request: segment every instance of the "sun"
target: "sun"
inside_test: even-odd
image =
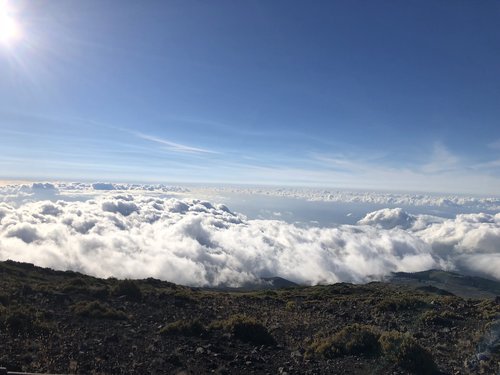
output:
[[[20,39],[22,35],[21,29],[19,24],[14,17],[10,8],[7,2],[0,0],[0,43],[6,45],[10,45]]]
[[[0,17],[0,41],[5,44],[9,44],[19,39],[21,35],[20,29],[18,23],[14,19],[7,17]]]

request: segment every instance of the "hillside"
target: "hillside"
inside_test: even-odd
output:
[[[424,373],[465,374],[493,374],[499,371],[499,325],[500,305],[492,298],[467,299],[452,295],[435,286],[402,281],[415,279],[414,274],[400,275],[396,283],[371,283],[363,285],[339,284],[310,287],[295,286],[283,279],[274,278],[270,284],[274,289],[251,291],[218,291],[185,287],[154,279],[127,281],[100,279],[73,272],[63,272],[40,268],[29,264],[7,261],[0,264],[0,366],[12,371],[95,374],[159,374],[163,373],[186,374],[212,373],[223,374],[243,373],[266,374],[395,374]],[[488,284],[490,296],[496,290],[494,284]],[[420,280],[437,277],[422,274]]]
[[[439,270],[430,270],[413,273],[398,272],[393,274],[390,280],[393,283],[400,283],[414,286],[418,288],[424,288],[428,286],[436,287],[447,291],[463,298],[494,298],[500,294],[500,282],[476,276],[462,275],[454,272],[450,272]]]

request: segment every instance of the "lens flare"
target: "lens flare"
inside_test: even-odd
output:
[[[5,45],[9,45],[19,40],[22,36],[21,28],[17,21],[14,17],[8,3],[5,1],[0,1],[0,43]]]

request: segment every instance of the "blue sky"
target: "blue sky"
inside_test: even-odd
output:
[[[128,181],[133,182],[207,182],[318,186],[348,188],[500,194],[500,3],[496,1],[209,1],[86,1],[41,0],[1,2],[23,33],[17,41],[0,45],[0,178]]]

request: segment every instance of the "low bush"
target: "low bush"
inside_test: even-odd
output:
[[[92,288],[90,291],[90,295],[95,298],[102,300],[107,299],[109,296],[109,290],[105,287],[101,287],[97,288]]]
[[[421,308],[427,306],[426,302],[422,298],[415,296],[393,296],[382,299],[376,306],[379,311],[386,312],[386,311],[395,312],[405,310],[409,310]]]
[[[413,373],[425,375],[437,374],[438,370],[431,353],[421,346],[414,338],[409,335],[394,331],[385,332],[380,335],[379,341],[382,354],[402,368]]]
[[[113,291],[113,294],[117,296],[124,296],[128,299],[132,301],[138,301],[142,300],[142,294],[141,290],[136,283],[132,280],[121,280],[116,286]]]
[[[236,314],[223,321],[216,322],[211,325],[211,328],[219,329],[221,328],[231,333],[238,339],[245,342],[249,342],[258,345],[275,345],[276,341],[269,332],[266,327],[259,323],[258,323],[256,319],[244,315]]]
[[[297,307],[297,305],[295,301],[288,301],[285,306],[285,309],[288,311],[292,311],[296,309]]]
[[[186,289],[182,289],[178,290],[173,293],[174,300],[173,304],[177,307],[183,307],[199,303],[199,299],[197,299],[197,295],[191,291]]]
[[[8,331],[15,334],[25,333],[33,330],[34,322],[34,316],[26,311],[18,310],[8,311],[5,317],[4,324]]]
[[[46,333],[52,329],[53,327],[45,321],[45,312],[41,312],[35,313],[33,309],[17,307],[13,309],[10,309],[2,307],[0,310],[0,328],[3,327],[11,334],[17,335],[24,334],[28,335],[35,334],[41,334]]]
[[[80,316],[91,318],[98,318],[107,319],[122,320],[127,319],[126,314],[121,311],[118,311],[107,306],[97,301],[90,302],[82,301],[72,306],[71,310],[76,314]]]
[[[373,327],[359,324],[353,324],[345,327],[340,331],[331,337],[314,341],[309,349],[309,354],[322,356],[328,358],[332,358],[347,355],[366,355],[368,356],[377,354],[379,351],[379,343],[378,341],[379,335]]]
[[[485,300],[476,305],[476,307],[478,311],[478,315],[484,319],[488,320],[498,318],[500,315],[500,304],[497,303],[493,300]]]
[[[420,319],[424,324],[429,325],[436,325],[445,327],[449,327],[453,326],[456,320],[464,319],[456,314],[449,311],[444,311],[440,312],[431,310],[425,312],[421,315]]]
[[[65,284],[62,289],[62,292],[67,293],[87,293],[89,288],[88,284],[81,278],[74,278],[65,283]]]
[[[174,322],[170,323],[162,328],[159,333],[167,335],[175,335],[194,336],[198,336],[204,333],[205,329],[203,325],[197,320],[189,320],[187,321],[183,320],[179,320]]]

